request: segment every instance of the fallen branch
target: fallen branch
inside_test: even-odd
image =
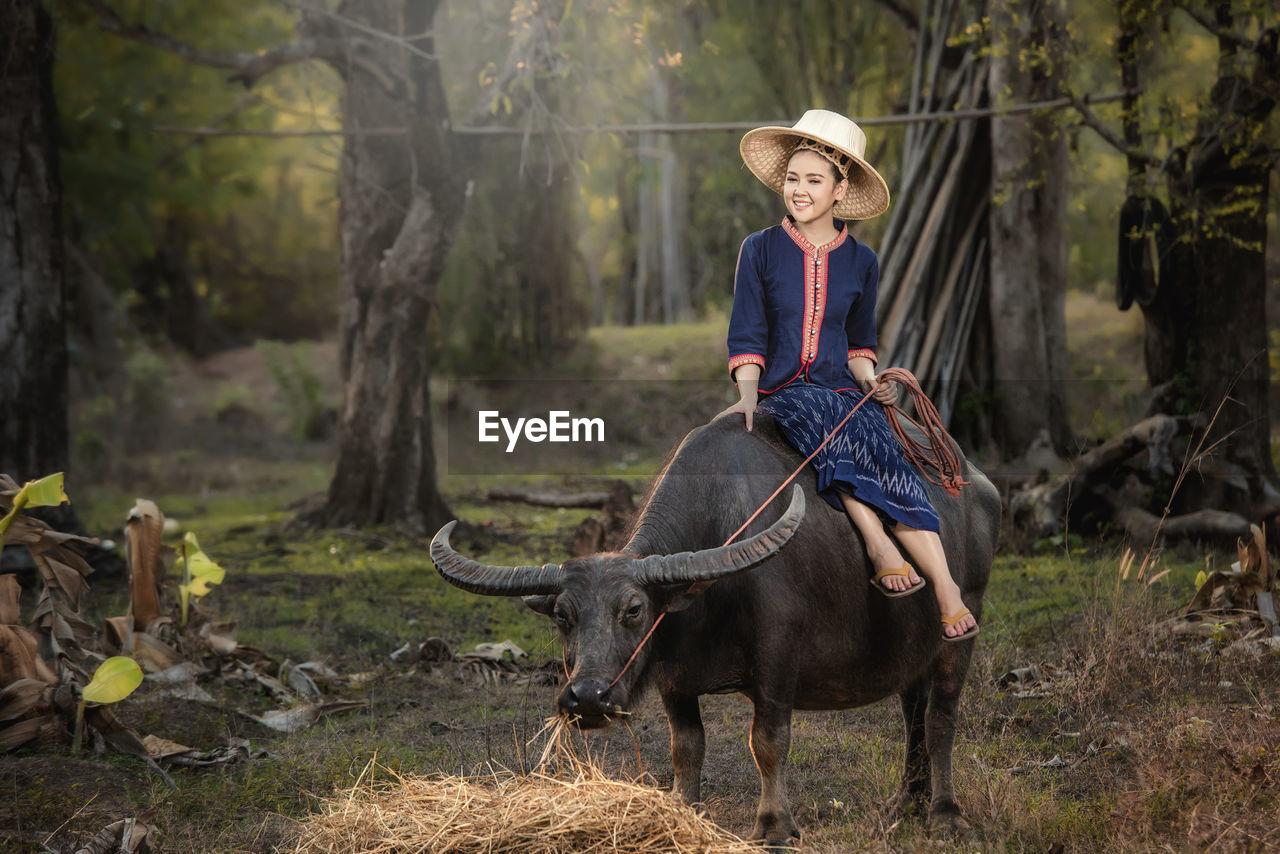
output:
[[[1156,414],[1136,423],[1079,458],[1072,471],[1014,494],[1010,502],[1013,517],[1019,525],[1028,528],[1041,538],[1062,533],[1069,503],[1085,494],[1097,492],[1106,485],[1118,468],[1140,452],[1148,450],[1150,458],[1148,468],[1156,472],[1173,473],[1172,458],[1169,452],[1169,442],[1201,425],[1202,416],[1175,416]],[[1103,495],[1103,500],[1112,505],[1120,503],[1115,498]],[[1202,522],[1187,522],[1191,527]]]
[[[1151,542],[1158,534],[1170,539],[1201,539],[1226,541],[1250,535],[1250,522],[1238,514],[1210,509],[1206,509],[1175,516],[1168,516],[1162,522],[1160,517],[1134,506],[1114,506],[1116,519],[1134,542]]]

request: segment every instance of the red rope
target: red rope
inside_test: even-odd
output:
[[[881,381],[894,380],[904,387],[912,399],[921,422],[916,421],[900,411],[896,406],[886,407],[886,415],[904,450],[905,457],[920,470],[921,474],[930,482],[945,488],[950,495],[958,495],[960,487],[969,483],[961,478],[963,463],[955,446],[946,431],[934,405],[924,393],[913,374],[903,368],[888,368],[880,374]],[[925,441],[921,442],[910,436],[902,425],[900,419],[909,421],[924,433]]]
[[[939,414],[911,372],[900,368],[890,368],[880,373],[877,383],[830,432],[813,452],[803,461],[725,542],[725,547],[733,542],[750,524],[799,474],[874,393],[889,381],[896,381],[906,389],[922,419],[922,424],[899,412],[895,406],[885,407],[889,422],[903,447],[906,458],[918,468],[928,481],[947,489],[950,495],[957,495],[961,486],[968,483],[961,479],[962,462],[942,424]],[[664,608],[606,691],[611,689],[629,669],[668,613]],[[898,419],[906,418],[925,434],[926,442],[921,442],[909,436]],[[704,580],[692,583],[682,595],[696,595],[715,582]],[[569,675],[566,660],[565,667],[567,680]]]

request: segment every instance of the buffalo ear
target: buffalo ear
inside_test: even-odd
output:
[[[672,613],[686,609],[694,600],[697,594],[687,595],[689,584],[676,584],[662,585],[658,590],[656,598],[659,609]]]
[[[552,617],[557,595],[533,595],[522,597],[524,604],[532,610],[547,617]]]

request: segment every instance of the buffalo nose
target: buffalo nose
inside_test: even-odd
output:
[[[608,714],[616,710],[616,705],[605,698],[610,686],[602,680],[588,677],[573,681],[562,694],[559,703],[563,711],[569,714],[593,717]]]

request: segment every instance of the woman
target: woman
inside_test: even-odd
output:
[[[782,195],[788,213],[781,224],[746,237],[739,254],[728,339],[730,368],[741,398],[716,418],[741,412],[750,431],[755,409],[772,413],[789,442],[808,456],[867,392],[879,406],[863,405],[815,458],[820,495],[847,513],[861,534],[876,572],[872,582],[889,597],[915,594],[930,581],[941,610],[944,641],[968,640],[980,630],[950,573],[938,533],[939,522],[918,475],[906,461],[881,407],[897,401],[893,385],[877,387],[875,309],[879,265],[874,251],[850,236],[842,220],[867,219],[885,211],[890,198],[883,178],[864,160],[865,136],[857,124],[834,112],[810,109],[794,127],[766,127],[747,132],[739,146],[745,163],[762,182]],[[903,559],[893,537],[907,550],[916,566]]]

